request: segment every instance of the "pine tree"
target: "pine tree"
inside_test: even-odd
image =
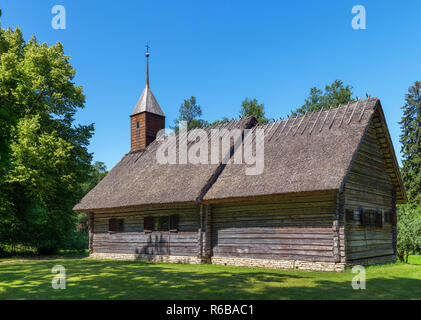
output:
[[[410,202],[419,202],[421,199],[421,94],[420,90],[421,82],[416,81],[413,86],[409,88],[408,93],[405,98],[406,102],[402,108],[403,110],[403,116],[400,122],[402,133],[400,136],[400,142],[402,143],[402,147],[401,151],[403,159],[402,175],[407,192],[408,198]]]

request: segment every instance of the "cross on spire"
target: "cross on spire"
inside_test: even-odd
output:
[[[146,43],[145,48],[146,46],[146,52],[149,53],[150,46],[149,43]]]

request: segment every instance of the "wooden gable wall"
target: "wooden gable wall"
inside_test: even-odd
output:
[[[345,244],[346,260],[347,264],[370,263],[378,263],[395,260],[394,256],[396,244],[396,227],[391,223],[387,222],[395,211],[396,199],[395,194],[396,176],[390,166],[392,158],[386,151],[385,140],[385,134],[382,129],[380,115],[377,111],[363,139],[356,157],[346,178],[343,191],[343,200],[342,217],[345,224]],[[371,212],[376,211],[382,213],[382,226],[365,225],[361,217],[362,212]]]

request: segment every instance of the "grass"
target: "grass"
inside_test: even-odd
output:
[[[342,273],[320,272],[311,272],[291,270],[276,270],[256,268],[207,265],[190,265],[151,263],[136,261],[103,261],[87,259],[30,260],[26,261],[0,259],[0,299],[421,299],[421,256],[411,256],[408,264],[395,263],[387,265],[367,267],[366,272],[367,277],[366,290],[352,290],[351,281],[355,275],[350,269]],[[54,290],[51,285],[51,281],[55,275],[51,273],[51,268],[56,265],[63,265],[66,269],[66,290]]]

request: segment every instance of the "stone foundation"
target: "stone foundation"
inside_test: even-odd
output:
[[[296,269],[301,270],[324,271],[342,271],[346,268],[344,263],[321,262],[317,262],[294,260],[283,260],[261,259],[240,258],[234,257],[211,257],[211,264],[226,265],[238,266],[259,267],[269,268],[276,269]]]
[[[253,267],[257,267],[277,269],[292,269],[318,271],[342,271],[346,268],[344,263],[317,262],[294,260],[283,260],[261,259],[240,258],[234,257],[212,257],[209,262],[213,264],[220,265],[242,266]],[[153,255],[135,254],[107,253],[93,253],[88,257],[94,259],[117,260],[138,260],[156,262],[188,264],[200,264],[204,262],[200,258],[192,256]]]
[[[96,253],[89,254],[89,258],[95,259],[114,260],[138,260],[156,262],[172,263],[187,264],[199,264],[202,262],[199,258],[192,256],[184,256],[162,255],[156,255],[134,254],[108,253]]]

